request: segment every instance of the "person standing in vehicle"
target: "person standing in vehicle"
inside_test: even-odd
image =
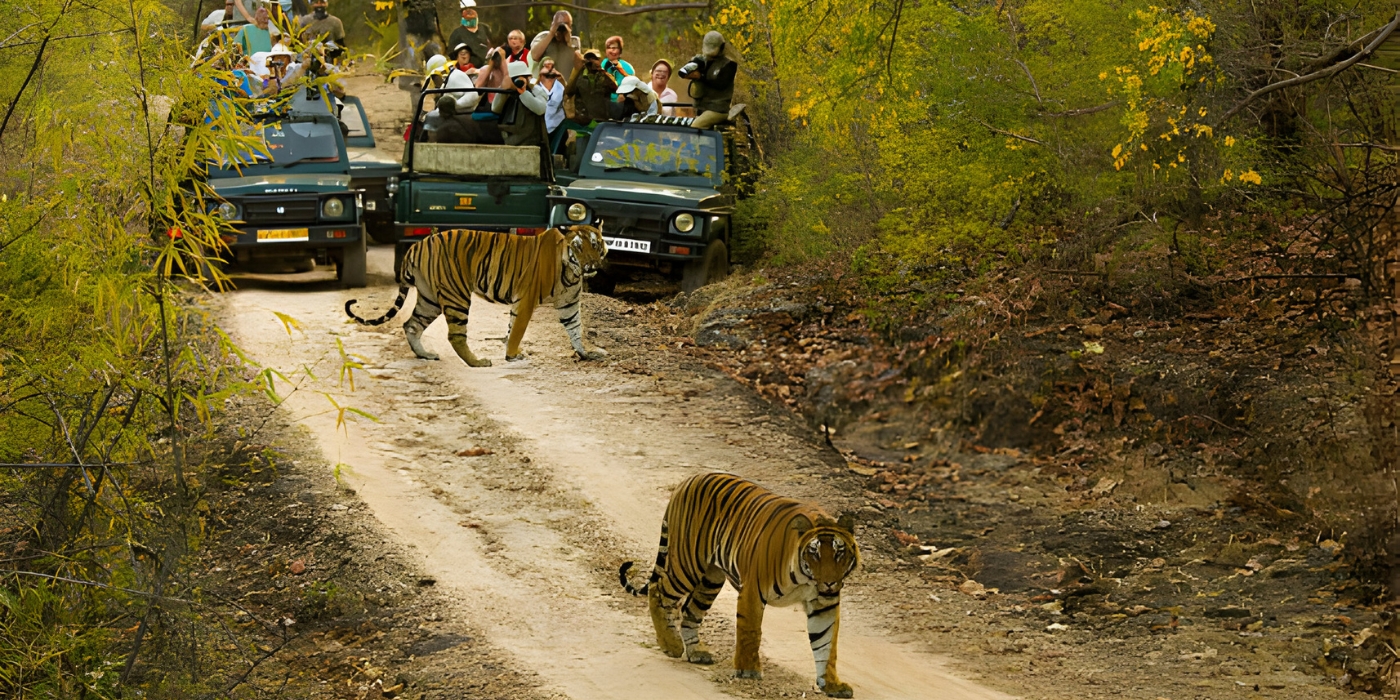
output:
[[[702,52],[680,69],[679,76],[691,81],[690,90],[698,115],[691,124],[697,128],[705,128],[727,121],[739,62],[738,55],[727,43],[718,31],[709,31],[702,40]]]
[[[621,58],[623,47],[623,39],[619,36],[612,36],[606,40],[604,49],[606,58],[603,62],[603,68],[620,86],[626,77],[635,75],[635,71],[631,64]],[[614,102],[620,101],[620,97],[615,95],[613,99]]]
[[[546,57],[541,63],[539,85],[545,90],[547,97],[545,116],[545,125],[548,135],[552,153],[557,153],[563,140],[567,134],[567,130],[562,125],[566,118],[563,106],[565,92],[562,78],[556,70],[554,59]]]
[[[311,13],[297,18],[298,33],[303,41],[319,41],[335,43],[335,48],[326,50],[326,59],[335,60],[344,54],[346,47],[346,29],[338,17],[326,11],[326,0],[311,0]]]
[[[524,62],[528,63],[529,52],[525,45],[525,38],[524,33],[519,29],[509,31],[507,38],[507,44],[505,48],[507,62]]]
[[[529,56],[533,72],[537,77],[541,63],[546,56],[555,59],[556,69],[563,75],[572,76],[584,63],[580,39],[572,34],[572,16],[568,11],[560,10],[554,14],[551,27],[548,31],[539,33],[531,42]]]
[[[650,85],[657,97],[658,113],[665,116],[677,116],[676,108],[663,105],[667,103],[675,103],[679,101],[679,97],[675,91],[667,86],[673,71],[672,63],[663,58],[656,61],[652,67]]]
[[[272,35],[273,35],[269,20],[269,11],[266,6],[260,5],[253,15],[253,23],[242,26],[234,37],[245,55],[270,52],[273,46]]]
[[[460,0],[461,16],[461,26],[454,29],[448,40],[447,45],[455,49],[462,44],[466,44],[471,54],[471,64],[479,67],[484,66],[487,55],[492,46],[489,36],[489,28],[480,23],[476,7],[476,0]]]
[[[606,121],[610,118],[609,106],[617,88],[616,81],[602,68],[600,55],[595,48],[582,53],[582,60],[575,68],[565,88],[566,96],[574,97],[576,121],[586,126],[596,122]]]
[[[548,95],[540,85],[531,83],[529,67],[523,62],[510,62],[508,67],[510,83],[507,89],[515,89],[515,94],[504,95],[494,100],[491,108],[500,117],[499,126],[505,146],[542,145],[547,137],[545,117]]]

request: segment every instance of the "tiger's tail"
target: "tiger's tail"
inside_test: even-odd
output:
[[[361,318],[353,312],[352,307],[357,303],[358,299],[352,299],[346,302],[345,309],[348,316],[360,324],[374,326],[381,325],[391,320],[404,305],[410,286],[404,285],[399,287],[398,294],[393,306],[382,316],[372,319]]]
[[[629,561],[622,564],[619,570],[619,579],[624,590],[635,596],[646,594],[651,586],[657,583],[661,577],[661,572],[665,570],[667,562],[668,545],[669,535],[667,522],[663,521],[662,530],[655,567],[647,583],[638,588],[634,588],[629,581],[627,573],[634,566],[634,562]]]

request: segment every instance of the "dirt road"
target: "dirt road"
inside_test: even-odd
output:
[[[588,340],[610,351],[608,361],[575,363],[562,330],[548,313],[534,321],[524,342],[529,359],[508,365],[502,359],[507,310],[481,302],[473,307],[469,340],[478,353],[496,360],[496,367],[472,370],[452,355],[441,319],[426,333],[426,342],[446,359],[434,363],[413,358],[397,322],[373,329],[345,322],[344,300],[358,297],[363,314],[385,309],[392,299],[390,248],[370,250],[371,289],[336,290],[327,273],[237,279],[240,290],[223,298],[222,325],[251,356],[300,382],[280,387],[287,398],[282,409],[298,420],[388,531],[456,603],[455,616],[465,619],[524,670],[538,674],[541,691],[577,699],[628,696],[689,698],[798,696],[815,691],[801,610],[770,608],[764,622],[764,681],[734,681],[727,661],[732,651],[734,596],[727,588],[702,631],[724,662],[704,668],[667,658],[655,647],[643,601],[619,589],[614,573],[623,560],[651,561],[669,488],[702,469],[735,471],[787,494],[817,500],[835,512],[847,505],[824,477],[842,469],[798,424],[769,410],[724,377],[665,360],[669,337],[630,320],[627,303],[589,295],[584,304]],[[1008,698],[953,673],[944,659],[889,631],[897,614],[875,565],[856,575],[847,588],[840,642],[840,672],[862,698]],[[337,340],[365,369],[342,371]],[[336,405],[365,411],[378,421],[339,411]],[[297,320],[290,332],[274,311]],[[309,368],[316,380],[296,373]]]

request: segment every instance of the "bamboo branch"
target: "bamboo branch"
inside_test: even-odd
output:
[[[1400,24],[1400,11],[1397,11],[1393,20],[1379,31],[1373,40],[1360,51],[1344,61],[1323,69],[1294,78],[1267,85],[1253,92],[1225,113],[1217,124],[1223,124],[1258,98],[1275,91],[1304,84],[1334,75],[1360,62],[1372,54],[1392,33]]]

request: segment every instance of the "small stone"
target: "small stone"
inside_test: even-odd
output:
[[[1155,529],[1166,529],[1170,527],[1172,523],[1166,520],[1159,520],[1154,526]]]
[[[305,572],[307,568],[304,560],[300,559],[290,562],[289,569],[290,573],[294,575],[299,575]]]

